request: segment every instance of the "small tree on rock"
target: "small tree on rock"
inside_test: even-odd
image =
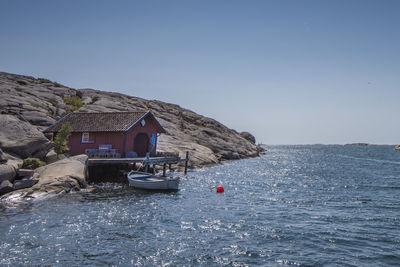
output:
[[[69,136],[70,136],[72,129],[69,123],[67,122],[65,123],[64,123],[59,131],[55,137],[54,141],[55,145],[54,149],[58,156],[64,152],[69,150],[69,148],[67,144]]]

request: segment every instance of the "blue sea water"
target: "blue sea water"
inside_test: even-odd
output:
[[[94,191],[69,194],[25,205],[0,210],[0,265],[54,265],[77,266],[87,265],[188,266],[363,266],[400,266],[400,151],[393,151],[393,146],[340,146],[309,145],[303,146],[268,146],[266,154],[258,158],[227,162],[222,165],[194,171],[182,179],[180,191],[172,193],[146,193],[121,185],[98,185]],[[225,186],[224,194],[216,194],[217,185]]]

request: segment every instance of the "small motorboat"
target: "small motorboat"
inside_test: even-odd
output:
[[[130,186],[141,189],[152,190],[179,190],[180,177],[171,177],[157,176],[149,173],[134,171],[130,171],[127,176]]]

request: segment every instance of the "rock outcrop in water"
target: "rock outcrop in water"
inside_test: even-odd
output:
[[[78,191],[82,188],[86,188],[86,167],[85,162],[88,156],[84,155],[79,155],[72,157],[63,159],[54,163],[41,167],[35,170],[35,176],[38,180],[36,184],[29,188],[26,188],[14,191],[1,197],[0,200],[7,201],[26,199],[36,198],[50,194],[54,194],[67,193],[71,191]]]
[[[182,158],[186,155],[186,150],[190,152],[190,168],[219,163],[224,160],[238,159],[258,156],[262,148],[256,145],[254,136],[247,132],[240,133],[228,128],[215,120],[200,115],[176,105],[154,100],[147,100],[118,93],[107,92],[91,89],[82,89],[76,90],[46,79],[0,72],[0,182],[7,181],[2,186],[3,192],[7,192],[17,176],[18,169],[22,167],[22,159],[29,157],[36,157],[48,162],[54,161],[53,145],[42,133],[42,131],[68,113],[76,110],[80,112],[146,111],[150,109],[167,132],[160,137],[158,143],[158,150],[166,152],[178,152]],[[62,167],[63,162],[47,166],[55,172],[40,174],[40,181],[29,190],[24,189],[27,195],[42,187],[44,191],[63,191],[74,190],[84,184],[82,180],[70,175],[59,176],[55,170]],[[53,177],[51,183],[48,177]]]
[[[261,148],[257,146],[251,134],[245,133],[240,134],[234,130],[228,128],[215,120],[200,115],[176,105],[154,100],[147,100],[118,93],[107,92],[91,89],[84,89],[76,90],[45,79],[5,73],[0,73],[0,113],[15,116],[14,120],[26,120],[32,126],[41,131],[72,110],[84,112],[141,111],[151,110],[168,133],[160,137],[158,151],[164,151],[179,152],[183,157],[186,151],[191,151],[191,160],[190,165],[194,167],[221,162],[225,160],[238,159],[258,156]],[[35,151],[23,150],[17,152],[25,155],[40,152],[39,148],[32,146]],[[16,128],[13,136],[17,140],[22,139],[23,132]],[[48,145],[42,142],[39,147]],[[4,142],[3,137],[0,136],[0,141]],[[9,129],[10,134],[14,129]]]

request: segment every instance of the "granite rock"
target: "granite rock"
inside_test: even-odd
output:
[[[18,118],[17,116],[0,114],[0,146],[3,151],[17,155],[22,158],[26,158],[31,156],[41,151],[46,150],[50,150],[52,146],[51,142],[34,126],[29,123]]]
[[[57,158],[57,153],[53,150],[55,149],[52,149],[46,154],[45,159],[46,163],[49,164],[54,162],[57,161],[58,157]]]
[[[10,192],[13,191],[13,185],[10,181],[6,180],[5,180],[0,183],[0,196],[2,195]]]
[[[255,138],[251,133],[247,132],[242,132],[241,131],[240,136],[254,144],[256,143],[256,139]]]
[[[11,166],[7,164],[0,164],[0,182],[7,180],[12,182],[15,179],[16,175],[16,169]]]
[[[13,189],[16,190],[22,189],[25,188],[29,188],[31,187],[38,182],[38,179],[31,179],[31,177],[26,177],[24,178],[19,180],[15,180],[13,185]]]
[[[34,172],[34,170],[28,169],[19,169],[17,173],[19,177],[20,176],[33,176]]]
[[[86,169],[85,162],[88,156],[84,155],[80,155],[68,158],[67,158],[39,168],[35,170],[34,177],[28,180],[32,180],[30,183],[36,183],[32,187],[20,189],[12,192],[1,197],[0,200],[7,201],[11,201],[17,197],[19,199],[30,199],[39,197],[43,195],[65,193],[73,191],[78,191],[87,186],[86,179]],[[29,182],[23,181],[24,185],[30,184]],[[39,176],[38,180],[36,184],[37,177],[36,172]]]
[[[142,111],[150,110],[156,117],[168,133],[161,135],[158,144],[158,150],[162,152],[178,152],[183,157],[188,150],[191,156],[189,166],[194,167],[218,163],[224,160],[239,159],[258,156],[261,149],[255,144],[254,136],[250,134],[240,134],[213,119],[202,116],[194,112],[176,105],[155,100],[147,100],[113,92],[107,92],[91,89],[81,89],[77,90],[63,86],[58,86],[54,83],[43,79],[36,79],[32,77],[5,73],[0,73],[0,110],[5,114],[18,115],[20,119],[24,119],[39,130],[43,130],[68,112],[68,107],[64,102],[64,97],[79,96],[84,105],[78,110],[84,112]],[[43,151],[37,148],[36,153]]]
[[[8,159],[1,149],[0,150],[0,164],[3,164],[7,162],[8,160]]]

